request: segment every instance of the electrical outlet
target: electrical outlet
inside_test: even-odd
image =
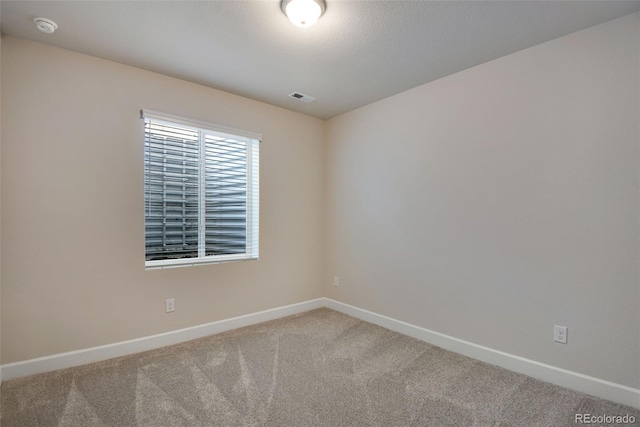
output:
[[[165,309],[166,313],[173,312],[175,311],[175,299],[171,298],[172,299],[166,299],[165,302]]]
[[[334,276],[333,280],[333,284],[335,287],[339,287],[339,278],[338,276]]]
[[[560,343],[566,344],[567,342],[567,328],[568,327],[555,325],[554,328],[554,341]]]

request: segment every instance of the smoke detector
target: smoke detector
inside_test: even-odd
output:
[[[58,26],[55,22],[49,19],[40,17],[37,17],[33,19],[33,20],[35,24],[38,29],[39,30],[44,33],[50,34],[56,31],[58,27]]]

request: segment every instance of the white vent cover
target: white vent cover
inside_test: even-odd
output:
[[[288,95],[291,98],[304,102],[308,103],[316,100],[316,98],[297,92],[293,92]]]

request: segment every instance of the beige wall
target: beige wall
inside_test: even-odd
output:
[[[2,251],[2,364],[140,337],[312,299],[321,295],[322,249],[323,122],[318,119],[154,73],[12,37],[5,37],[2,48],[2,246],[11,250]],[[143,199],[143,123],[138,116],[142,107],[261,133],[261,212],[260,261],[148,271],[144,270]],[[164,314],[164,299],[176,298],[176,313]]]
[[[0,356],[2,351],[2,313],[1,309],[2,305],[2,284],[1,279],[2,275],[1,262],[1,248],[2,244],[1,235],[1,226],[0,228]],[[2,133],[1,131],[2,127],[1,102],[0,103],[0,225],[1,223],[1,174],[1,154],[2,150],[1,137]],[[1,75],[2,63],[1,59],[2,53],[2,36],[0,33],[0,101],[2,97],[1,83],[2,81]],[[0,382],[1,380],[1,373],[0,375]]]
[[[327,243],[324,285],[328,297],[481,345],[636,388],[640,386],[639,168],[638,19],[634,14],[502,58],[425,85],[329,120],[325,155]],[[569,326],[568,345],[552,343],[553,324]],[[333,275],[340,276],[340,288],[330,285]]]

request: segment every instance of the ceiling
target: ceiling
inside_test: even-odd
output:
[[[327,0],[326,12],[315,26],[305,29],[294,26],[281,11],[279,0],[229,1],[2,1],[0,5],[0,29],[3,34],[25,38],[180,78],[324,119],[329,118],[439,78],[532,46],[639,10],[640,1],[405,1]],[[39,32],[31,20],[37,16],[53,19],[60,27],[50,35]],[[307,104],[287,97],[294,90],[318,99]]]

